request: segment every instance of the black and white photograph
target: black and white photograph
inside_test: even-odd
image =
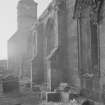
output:
[[[0,0],[0,105],[105,105],[105,0]]]

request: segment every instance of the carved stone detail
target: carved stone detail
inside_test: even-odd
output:
[[[90,10],[90,14],[89,12],[90,16],[90,20],[91,20],[95,23],[97,23],[99,20],[100,10],[102,3],[102,1],[100,0],[76,0],[74,12],[74,18],[80,18],[81,14],[83,14],[84,9],[85,9],[89,8]]]

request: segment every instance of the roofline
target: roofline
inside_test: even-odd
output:
[[[47,16],[48,16],[49,12],[48,10],[49,8],[53,3],[53,1],[51,2],[50,3],[47,7],[42,13],[39,17],[38,19],[39,21],[42,20]]]

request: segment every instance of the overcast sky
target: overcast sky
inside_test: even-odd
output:
[[[16,10],[17,6],[17,2],[20,0],[1,0],[0,5],[0,59],[7,59],[7,40],[16,32],[17,26],[17,12]],[[51,1],[52,0],[35,0],[38,4],[38,16],[41,14]]]

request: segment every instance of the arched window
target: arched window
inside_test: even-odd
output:
[[[36,57],[37,55],[37,32],[35,31],[33,31],[33,57]]]
[[[46,44],[46,57],[48,57],[52,56],[52,55],[56,49],[58,41],[58,39],[55,28],[55,22],[53,18],[49,18],[47,22],[45,30]]]

